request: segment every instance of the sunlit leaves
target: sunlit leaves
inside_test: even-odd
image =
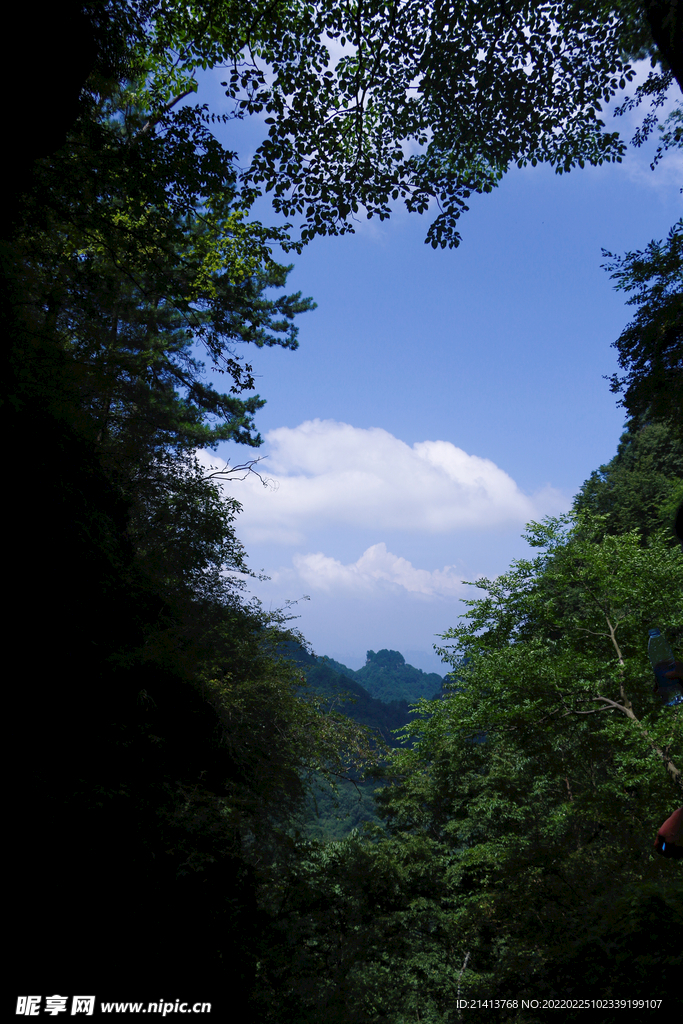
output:
[[[647,901],[651,883],[662,901],[673,897],[677,880],[658,870],[650,852],[655,831],[681,796],[664,760],[681,761],[683,743],[679,711],[663,708],[652,692],[652,674],[647,658],[647,628],[658,623],[679,652],[683,639],[683,555],[660,536],[644,546],[636,534],[606,537],[600,521],[586,515],[531,524],[529,538],[540,553],[534,559],[518,560],[499,579],[477,581],[483,596],[472,599],[461,624],[443,634],[443,651],[453,667],[450,687],[442,700],[419,702],[422,715],[405,729],[414,744],[392,756],[397,781],[377,798],[392,838],[386,845],[415,877],[421,857],[407,851],[410,840],[432,844],[421,867],[438,883],[429,899],[449,912],[454,944],[472,953],[463,983],[469,993],[553,988],[561,961],[583,960],[582,946],[609,936],[616,956],[623,938],[611,920],[619,920],[621,894],[627,886],[634,901]],[[583,964],[566,968],[570,977],[583,978]]]

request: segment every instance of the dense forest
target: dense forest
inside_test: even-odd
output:
[[[683,143],[680,107],[659,127],[656,112],[667,89],[681,86],[682,21],[675,2],[421,3],[160,2],[156,0],[69,0],[34,18],[30,8],[16,14],[39,70],[7,114],[17,153],[8,170],[1,242],[2,416],[12,494],[6,640],[14,766],[10,776],[11,1014],[20,996],[89,993],[101,1000],[180,999],[212,1002],[213,1012],[263,1024],[454,1023],[464,1018],[458,999],[498,999],[497,1020],[545,1020],[523,998],[665,999],[671,1017],[682,996],[663,987],[681,974],[682,864],[653,853],[654,833],[681,800],[681,706],[665,706],[653,689],[645,639],[654,624],[683,652],[683,555],[672,524],[683,499],[683,220],[641,252],[606,254],[608,272],[635,308],[616,344],[621,372],[609,382],[628,418],[616,455],[584,482],[570,514],[527,527],[531,554],[495,580],[480,580],[464,617],[441,637],[447,680],[412,669],[397,651],[372,651],[359,672],[314,656],[285,611],[270,613],[244,595],[249,563],[234,530],[239,508],[218,486],[239,467],[206,472],[197,454],[229,439],[257,451],[260,397],[241,345],[297,347],[297,323],[313,301],[285,290],[289,266],[275,262],[272,251],[297,252],[312,236],[352,231],[354,213],[387,218],[395,201],[421,213],[437,198],[439,213],[426,234],[433,247],[456,245],[468,195],[492,190],[510,165],[548,163],[559,171],[621,158],[625,143],[601,123],[600,110],[633,76],[633,60],[648,57],[653,70],[629,103],[649,105],[640,138],[660,130],[658,160]],[[197,70],[221,66],[235,119],[265,112],[267,137],[245,169],[211,132],[218,115],[193,100]],[[277,213],[300,224],[270,228],[252,218],[252,206],[267,192]],[[332,69],[325,39],[350,41],[350,51]],[[223,394],[206,384],[201,357],[223,375]]]

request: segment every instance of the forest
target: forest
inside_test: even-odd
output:
[[[601,1021],[619,1020],[618,1001],[663,998],[668,1016],[681,1004],[683,877],[680,861],[653,852],[657,827],[683,802],[682,704],[667,704],[654,692],[647,629],[656,624],[683,659],[683,548],[673,529],[683,500],[683,218],[644,250],[606,256],[610,281],[629,297],[633,317],[615,341],[620,371],[607,383],[627,418],[617,453],[584,482],[570,512],[526,527],[531,552],[496,579],[479,579],[463,617],[440,637],[445,681],[407,666],[400,652],[370,650],[363,670],[315,656],[286,610],[267,611],[245,592],[251,570],[236,531],[238,500],[226,499],[220,482],[250,468],[260,445],[258,414],[263,404],[243,345],[296,350],[299,319],[313,301],[286,289],[290,268],[273,253],[297,254],[314,237],[353,231],[354,216],[389,218],[395,204],[435,217],[425,233],[434,249],[458,246],[470,195],[491,192],[511,166],[546,164],[563,173],[621,159],[627,143],[606,130],[600,112],[634,78],[635,61],[649,60],[650,73],[628,102],[644,112],[640,136],[660,139],[656,161],[683,147],[683,107],[659,122],[666,93],[683,88],[683,23],[676,0],[74,0],[18,14],[20,38],[30,41],[34,75],[20,71],[28,43],[11,60],[24,100],[9,105],[6,134],[14,140],[0,234],[3,345],[0,405],[11,485],[8,603],[4,612],[11,730],[9,1013],[19,998],[82,993],[104,1000],[196,1000],[246,1024],[457,1024],[468,1016],[462,1000],[487,1000],[499,1021],[536,1022],[548,1015],[523,1001],[602,999]],[[248,166],[216,140],[216,123],[265,114],[266,136]],[[231,115],[216,113],[193,99],[199,69],[223,67]],[[245,450],[244,464],[209,473],[197,453],[237,441]],[[263,225],[252,213],[258,198],[270,196],[279,226]],[[225,383],[222,394],[207,383],[198,351]],[[329,41],[347,48],[331,65]],[[581,1008],[563,1010],[563,1020],[581,1018]]]

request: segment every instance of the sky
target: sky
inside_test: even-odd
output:
[[[364,664],[367,649],[393,648],[418,667],[443,674],[449,669],[432,650],[442,633],[466,611],[462,600],[483,595],[472,583],[479,577],[495,577],[532,551],[522,537],[526,522],[565,512],[587,476],[614,456],[625,418],[604,377],[618,370],[613,343],[634,314],[603,268],[602,249],[618,254],[644,248],[651,239],[663,239],[681,212],[682,155],[671,153],[651,172],[652,147],[630,151],[622,164],[577,170],[559,177],[547,166],[510,171],[493,194],[472,197],[459,225],[463,241],[455,250],[434,250],[423,242],[431,219],[398,208],[389,221],[359,221],[355,235],[315,239],[301,254],[275,257],[293,265],[285,290],[313,297],[318,307],[300,316],[298,351],[243,349],[257,376],[257,391],[268,402],[255,419],[265,443],[257,452],[231,443],[200,455],[205,466],[236,465],[255,454],[264,458],[255,474],[224,486],[243,505],[235,525],[252,569],[270,579],[249,581],[249,591],[271,610],[292,604],[294,622],[318,654],[326,654],[355,669]],[[223,139],[245,164],[261,134],[262,125],[231,123]],[[198,99],[220,104],[219,73],[203,78]],[[629,139],[637,122],[634,115],[614,123]],[[276,220],[263,203],[256,212],[265,224]]]

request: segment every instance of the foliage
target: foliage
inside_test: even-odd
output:
[[[374,793],[376,782],[370,779],[337,782],[334,786],[320,778],[308,794],[306,805],[298,814],[295,820],[295,830],[298,835],[325,844],[344,839],[355,830],[362,833],[366,824],[376,826],[380,824],[376,812]]]
[[[408,720],[410,716],[407,700],[384,701],[372,696],[357,679],[334,671],[323,659],[309,667],[306,675],[307,685],[328,703],[330,707],[342,707],[346,715],[373,731],[381,743],[395,744],[395,739],[392,733],[403,726]]]
[[[670,530],[678,506],[683,499],[683,446],[666,423],[641,423],[631,420],[620,440],[617,453],[609,463],[592,472],[574,499],[574,508],[579,511],[589,511],[605,517],[605,532],[616,535],[636,530],[645,541],[657,530]],[[675,542],[675,535],[670,531],[671,543]]]
[[[661,71],[653,73],[650,91],[657,101],[672,80],[672,48],[666,35],[653,30],[652,5],[554,1],[540,5],[520,0],[482,4],[422,3],[260,3],[245,5],[223,0],[212,4],[137,3],[136,63],[146,72],[145,87],[137,94],[155,125],[160,118],[181,126],[186,108],[174,111],[174,104],[197,91],[197,70],[224,67],[226,94],[234,102],[233,117],[265,113],[269,132],[241,177],[247,204],[263,192],[271,193],[275,210],[300,224],[288,243],[296,248],[317,234],[351,232],[356,215],[389,217],[392,203],[401,199],[409,210],[424,212],[435,199],[440,210],[426,237],[433,246],[458,245],[457,222],[472,192],[490,192],[510,165],[546,162],[562,173],[578,165],[621,159],[625,147],[617,132],[606,132],[600,110],[634,76],[628,57],[649,55]]]
[[[246,992],[255,1020],[448,1019],[457,992],[548,980],[560,959],[570,981],[584,949],[609,943],[642,974],[642,944],[624,945],[617,926],[673,902],[667,876],[642,853],[676,774],[677,715],[649,706],[639,635],[650,615],[680,644],[680,556],[656,538],[612,537],[586,519],[566,538],[555,523],[534,532],[547,554],[493,583],[457,640],[467,684],[407,727],[415,746],[397,755],[398,787],[380,794],[390,834],[316,845],[296,837],[296,816],[316,779],[356,778],[377,754],[365,731],[333,711],[278,654],[284,642],[299,642],[287,619],[243,602],[239,580],[248,568],[232,527],[239,503],[225,502],[195,453],[228,438],[257,447],[253,369],[236,354],[239,343],[296,348],[295,316],[313,305],[298,294],[267,299],[268,288],[283,289],[288,270],[271,259],[274,244],[295,247],[315,234],[350,231],[356,212],[385,217],[397,199],[422,212],[435,196],[443,207],[428,236],[433,245],[457,244],[456,222],[471,191],[489,191],[512,162],[548,162],[558,170],[619,157],[624,145],[599,121],[599,109],[631,75],[626,55],[644,50],[659,60],[639,7],[570,4],[468,6],[191,3],[109,2],[82,5],[92,30],[82,80],[67,82],[69,117],[26,152],[10,184],[17,205],[2,243],[3,427],[14,490],[10,541],[22,557],[8,589],[7,631],[19,656],[8,675],[15,727],[23,731],[12,798],[13,882],[23,898],[12,929],[20,959],[14,975],[21,990],[60,991],[106,991],[116,977],[153,989],[180,981],[195,994]],[[243,173],[213,133],[220,119],[192,101],[198,71],[225,63],[235,116],[272,114],[268,137]],[[260,191],[273,192],[276,210],[303,221],[293,234],[248,220]],[[88,928],[64,945],[62,916],[88,901]],[[201,346],[229,384],[221,395],[204,381]],[[606,631],[617,628],[623,659],[605,654]],[[550,927],[561,916],[570,936],[560,949]]]
[[[529,541],[543,552],[534,559],[515,562],[508,573],[493,581],[477,581],[485,596],[470,602],[464,624],[444,633],[444,651],[456,671],[458,684],[444,701],[419,703],[426,716],[406,727],[415,745],[393,757],[401,783],[378,796],[389,829],[397,838],[399,857],[412,841],[431,845],[430,862],[443,864],[439,904],[449,906],[461,951],[470,954],[462,985],[470,993],[571,995],[586,991],[585,963],[596,946],[611,951],[594,966],[589,988],[596,995],[616,995],[621,978],[644,995],[649,983],[649,942],[629,919],[656,904],[671,922],[676,920],[676,878],[651,855],[655,830],[681,796],[681,711],[662,708],[654,696],[646,649],[647,628],[657,622],[676,648],[683,642],[683,620],[679,598],[683,585],[683,556],[656,535],[644,549],[636,533],[606,536],[601,521],[581,515],[530,526]]]
[[[22,325],[34,347],[43,338],[55,339],[71,361],[72,390],[92,420],[98,444],[115,443],[120,460],[129,446],[138,460],[141,446],[153,436],[156,450],[210,448],[226,438],[257,446],[261,440],[253,431],[253,413],[264,404],[257,396],[244,400],[236,396],[254,388],[252,370],[234,355],[234,343],[297,348],[294,317],[313,306],[298,295],[266,300],[265,289],[284,286],[287,270],[271,260],[266,229],[246,221],[231,155],[222,149],[206,126],[201,109],[184,108],[170,124],[162,118],[151,132],[144,105],[137,102],[134,84],[101,83],[63,148],[50,159],[38,161],[8,256],[23,292]],[[201,343],[216,366],[232,383],[230,394],[219,394],[201,380],[203,368],[194,352]]]
[[[190,989],[208,972],[205,995],[238,977],[248,989],[254,974],[258,927],[256,896],[260,861],[288,855],[291,822],[313,778],[347,776],[373,755],[362,730],[300,693],[300,675],[276,656],[278,643],[294,637],[286,618],[243,603],[239,579],[248,570],[232,524],[240,505],[222,498],[215,479],[197,461],[196,450],[229,438],[253,446],[260,444],[252,419],[263,400],[239,396],[253,388],[253,376],[231,347],[242,342],[296,348],[295,316],[312,305],[297,295],[268,299],[266,289],[284,286],[287,270],[270,259],[269,232],[245,218],[232,159],[214,140],[197,108],[152,118],[138,94],[135,61],[126,60],[124,76],[91,76],[61,149],[38,160],[23,185],[11,237],[2,242],[4,362],[2,420],[9,449],[9,476],[18,482],[12,540],[24,557],[7,616],[9,633],[26,656],[28,670],[12,688],[15,721],[27,723],[25,760],[15,792],[13,878],[24,898],[21,921],[15,921],[18,949],[32,945],[32,959],[17,966],[17,983],[29,990],[38,964],[45,990],[106,986],[119,976],[145,991],[181,977]],[[47,925],[33,941],[28,934],[57,893],[68,907],[90,901],[91,927],[67,950]],[[223,396],[205,384],[196,346],[202,345],[232,386]],[[124,919],[128,937],[123,945],[110,922]]]
[[[412,716],[406,700],[393,700],[387,703],[373,697],[356,680],[356,673],[330,658],[315,658],[299,645],[291,645],[282,652],[305,670],[306,692],[313,694],[325,710],[352,721],[366,729],[373,745],[373,759],[366,757],[365,775],[374,768],[385,758],[388,748],[399,744],[396,733],[405,726]],[[347,780],[316,778],[314,788],[308,797],[306,807],[296,818],[297,829],[306,837],[326,841],[344,838],[355,828],[361,828],[364,823],[378,824],[372,795],[376,784],[358,773],[352,773]],[[419,671],[404,665],[416,676]]]
[[[499,580],[477,582],[485,596],[471,602],[463,623],[443,637],[454,679],[443,700],[419,702],[420,715],[402,731],[413,743],[395,752],[375,797],[386,826],[322,842],[300,841],[286,871],[278,870],[261,890],[264,936],[254,1003],[262,1021],[411,1021],[457,1022],[459,996],[510,1000],[497,1011],[502,1020],[533,1021],[539,1012],[521,1010],[521,998],[617,997],[626,985],[634,998],[649,998],[652,970],[675,974],[681,959],[672,936],[683,922],[677,863],[653,856],[655,830],[680,798],[681,709],[663,709],[654,696],[646,648],[647,627],[659,623],[676,648],[683,642],[683,619],[678,599],[683,581],[683,558],[665,536],[652,532],[645,547],[638,533],[607,534],[604,519],[583,513],[530,526],[528,539],[539,555],[516,563]]]
[[[455,966],[438,911],[435,920],[424,922],[426,901],[409,867],[387,852],[384,846],[362,841],[356,832],[345,839],[322,846],[313,842],[301,848],[294,870],[276,886],[272,929],[267,937],[268,949],[259,974],[260,1019],[269,1022],[296,1021],[364,1024],[371,1021],[390,1020],[399,1024],[415,1020],[437,1021],[445,1018],[435,1014],[430,990],[437,977],[444,983],[441,997],[445,1003],[457,993],[457,971],[447,969]],[[429,875],[423,864],[418,869],[423,890]]]
[[[616,288],[633,294],[627,302],[638,307],[637,314],[614,344],[619,354],[619,363],[624,375],[615,374],[610,378],[611,392],[624,394],[620,401],[632,418],[649,418],[666,422],[683,438],[683,218],[671,228],[666,242],[652,241],[644,251],[626,253],[622,258],[603,251],[609,261],[605,266],[617,282]]]

